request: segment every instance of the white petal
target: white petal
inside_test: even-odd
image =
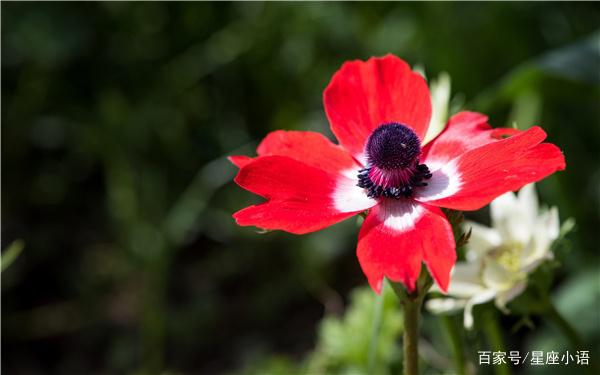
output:
[[[558,212],[555,207],[539,216],[533,226],[533,234],[522,255],[521,262],[526,272],[530,272],[538,266],[542,261],[552,258],[553,254],[550,252],[553,241],[559,236],[559,223]]]
[[[481,262],[467,262],[461,261],[456,263],[452,271],[452,279],[457,281],[475,283],[480,283],[480,276],[482,269]]]
[[[551,240],[555,240],[559,237],[560,229],[560,223],[558,211],[557,207],[552,207],[548,212],[539,219],[545,223],[546,228],[548,236]]]
[[[374,206],[378,203],[377,200],[368,197],[364,189],[357,186],[356,183],[356,179],[351,179],[344,176],[340,176],[337,181],[335,189],[332,197],[335,208],[341,212],[353,212],[366,210]],[[357,176],[359,170],[356,170],[355,177]],[[344,172],[344,174],[350,173],[352,172]]]
[[[485,286],[479,283],[475,283],[456,281],[453,280],[450,285],[447,294],[453,296],[463,298],[470,298],[486,290]]]
[[[465,328],[470,330],[473,326],[473,320],[472,311],[473,305],[466,305],[464,310],[463,323]]]
[[[496,229],[487,227],[471,221],[467,221],[463,225],[465,232],[471,231],[471,235],[466,246],[467,250],[467,261],[473,261],[479,258],[493,248],[501,245],[502,241],[500,234]]]
[[[450,312],[459,310],[464,308],[466,304],[466,300],[462,299],[446,298],[434,298],[427,301],[425,305],[428,310],[436,314]]]
[[[521,269],[521,273],[528,274],[534,271],[539,265],[545,261],[553,258],[553,254],[551,253],[547,253],[547,256],[540,258],[534,260],[529,262],[528,263],[523,265]]]
[[[510,271],[492,259],[488,259],[485,263],[482,279],[484,283],[488,288],[500,291],[504,291],[510,289],[521,277],[520,273]]]
[[[498,227],[499,222],[500,224],[507,220],[518,205],[517,199],[514,193],[508,192],[499,196],[490,203],[490,211],[493,227]]]
[[[521,207],[517,198],[512,192],[508,192],[495,199],[490,205],[490,210],[493,227],[497,229],[500,233],[505,242],[512,240],[522,244],[527,244],[531,237],[532,227],[530,223],[528,226],[528,217],[523,208]]]
[[[415,200],[425,202],[439,199],[454,195],[460,188],[462,183],[459,171],[455,161],[446,162],[444,163],[427,160],[427,165],[433,176],[427,181],[428,185],[420,188],[416,188],[414,194]]]
[[[464,324],[465,328],[470,329],[473,327],[473,321],[472,310],[475,305],[485,303],[493,299],[496,295],[496,291],[492,290],[487,290],[468,300],[465,306],[464,315]]]
[[[505,313],[508,312],[506,308],[506,304],[515,298],[522,293],[525,289],[527,285],[526,280],[522,280],[514,285],[512,288],[506,291],[498,293],[496,297],[495,302],[496,306]]]
[[[481,282],[480,276],[481,272],[481,267],[480,262],[471,263],[467,262],[459,262],[453,267],[451,281],[448,290],[447,295],[467,299],[485,291],[485,287]]]
[[[538,200],[535,188],[535,184],[534,183],[523,186],[518,194],[518,203],[524,217],[526,218],[528,226],[533,226],[536,220],[538,213]]]

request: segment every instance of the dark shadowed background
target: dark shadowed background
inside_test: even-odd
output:
[[[566,155],[568,169],[537,185],[541,200],[560,209],[561,220],[573,216],[577,222],[552,283],[552,295],[571,323],[583,333],[588,351],[600,340],[600,285],[598,261],[600,216],[600,7],[593,3],[368,3],[10,3],[2,2],[2,247],[24,244],[22,253],[2,274],[2,371],[7,374],[169,373],[277,372],[260,369],[260,364],[276,356],[286,363],[280,372],[290,372],[316,345],[319,323],[324,316],[338,316],[346,310],[351,289],[367,285],[354,254],[358,223],[353,218],[326,230],[301,237],[276,232],[265,234],[236,226],[230,214],[258,199],[231,182],[237,170],[225,160],[228,154],[251,154],[262,137],[276,129],[316,130],[331,135],[322,106],[322,92],[331,76],[345,60],[395,53],[433,77],[444,71],[451,75],[455,104],[489,114],[492,126],[540,124]],[[564,340],[553,326],[532,315],[531,326],[518,324],[519,316],[500,317],[508,350],[560,349]],[[424,333],[435,331],[435,319],[426,316]],[[464,354],[474,360],[478,352],[474,346]],[[449,353],[443,343],[434,345],[442,355]],[[486,210],[471,217],[485,221]],[[566,365],[552,371],[573,373]]]

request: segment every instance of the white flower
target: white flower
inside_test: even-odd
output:
[[[494,299],[497,307],[506,312],[506,304],[524,291],[527,281],[527,276],[542,262],[553,257],[550,246],[558,238],[560,229],[557,207],[539,212],[534,183],[522,188],[517,197],[514,193],[509,192],[495,199],[490,205],[492,228],[473,222],[465,222],[465,230],[472,228],[471,236],[467,246],[466,261],[458,262],[453,271],[447,298],[430,299],[427,303],[427,308],[433,312],[443,312],[464,309],[464,324],[466,328],[471,328],[473,324],[472,309],[474,305],[484,303]]]

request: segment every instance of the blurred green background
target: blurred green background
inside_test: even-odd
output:
[[[542,201],[560,208],[561,219],[574,216],[577,225],[550,286],[558,307],[584,336],[587,351],[597,347],[600,337],[600,278],[598,261],[600,213],[600,6],[596,3],[109,3],[2,3],[2,250],[19,238],[24,241],[24,251],[2,275],[2,371],[7,374],[169,373],[291,373],[312,357],[310,371],[357,373],[365,363],[365,350],[348,347],[365,338],[358,327],[372,324],[360,311],[350,317],[348,306],[370,312],[374,295],[352,289],[367,285],[354,254],[358,228],[354,218],[318,233],[299,237],[283,233],[257,234],[254,229],[235,226],[231,213],[258,200],[231,182],[237,170],[226,161],[227,154],[252,154],[259,140],[274,129],[315,130],[331,135],[322,106],[322,92],[334,72],[346,60],[393,53],[424,68],[430,78],[444,71],[451,74],[456,105],[489,113],[492,126],[540,124],[566,154],[567,170],[537,185]],[[530,327],[519,324],[520,316],[508,315],[500,321],[508,350],[565,350],[567,344],[555,327],[533,314]],[[449,350],[439,333],[439,321],[426,314],[423,332],[432,362],[427,373],[452,373]],[[465,349],[466,360],[475,361],[482,341],[477,332],[463,333],[472,346]],[[380,354],[392,370],[399,367],[393,351]],[[388,332],[395,330],[397,306],[391,305]],[[561,366],[555,373],[573,373],[569,366]],[[486,210],[471,217],[486,222]],[[535,373],[528,366],[515,369],[519,373]],[[551,374],[547,366],[536,373]],[[347,324],[338,319],[346,311]],[[332,321],[320,325],[324,315]]]

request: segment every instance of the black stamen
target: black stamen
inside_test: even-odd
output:
[[[425,164],[418,164],[415,169],[415,173],[411,177],[409,183],[399,186],[384,187],[373,182],[369,176],[369,172],[373,166],[368,166],[360,170],[358,174],[358,186],[367,190],[367,196],[372,198],[385,197],[397,199],[410,197],[413,193],[415,187],[423,187],[429,184],[423,180],[429,180],[432,176],[428,168]]]

